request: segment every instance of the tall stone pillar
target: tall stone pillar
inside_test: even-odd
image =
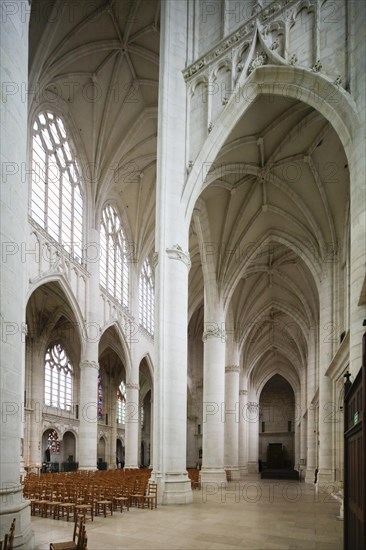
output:
[[[224,441],[225,433],[224,428],[223,413],[225,406],[225,352],[226,342],[225,333],[222,328],[224,325],[222,317],[218,311],[214,322],[205,321],[205,331],[203,335],[204,347],[203,401],[203,426],[201,483],[209,482],[226,483],[226,475],[224,467]],[[205,304],[205,320],[207,310],[211,309]],[[205,288],[205,297],[208,292]]]
[[[246,410],[246,420],[248,423],[248,473],[257,473],[258,471],[259,441],[259,404],[258,400],[255,395],[254,392],[250,392]]]
[[[331,293],[332,287],[331,282],[332,278],[330,272],[321,282],[320,295],[320,310],[319,333],[319,467],[318,480],[319,484],[328,482],[333,480],[334,475],[333,468],[333,424],[336,420],[334,414],[334,406],[332,398],[332,382],[330,378],[325,375],[332,359],[332,334],[330,335],[329,327],[331,327],[333,322]]]
[[[99,287],[99,261],[100,242],[99,231],[91,227],[88,232],[87,249],[88,264],[87,268],[90,274],[88,281],[87,302],[87,321],[85,329],[85,336],[86,340],[83,344],[83,352],[80,364],[79,414],[79,470],[95,470],[97,463],[98,421],[98,375],[99,371],[98,356],[98,350],[101,324],[100,319],[100,313],[97,308],[98,302],[95,297],[100,294]]]
[[[221,412],[223,418],[225,430],[225,450],[224,454],[225,468],[231,471],[231,480],[240,480],[239,463],[239,427],[240,417],[239,394],[239,373],[240,369],[238,364],[230,364],[225,367],[225,402]]]
[[[111,427],[110,448],[110,453],[109,468],[114,470],[117,466],[116,462],[117,450],[116,446],[117,444],[117,424],[116,401],[116,393],[113,386],[111,393],[110,420]]]
[[[88,359],[83,359],[80,363],[80,384],[79,417],[79,470],[95,470],[97,463],[97,444],[98,430],[97,421],[98,417],[97,396],[98,377],[99,367],[98,362]]]
[[[239,407],[240,411],[239,424],[239,468],[241,477],[245,476],[248,472],[248,429],[247,410],[248,392],[246,388],[246,379],[241,381],[241,385],[244,389],[239,389]]]
[[[306,472],[305,481],[308,483],[313,483],[317,461],[317,451],[318,443],[316,419],[316,406],[313,401],[315,392],[316,382],[316,337],[315,337],[314,328],[311,332],[309,340],[307,378],[307,431],[306,464]]]
[[[366,158],[364,153],[366,145],[365,131],[366,123],[366,115],[365,104],[366,88],[364,75],[365,47],[365,39],[366,7],[365,3],[354,0],[346,3],[349,34],[347,44],[349,53],[350,81],[350,91],[357,107],[358,115],[353,128],[353,138],[349,157],[350,177],[350,280],[349,284],[350,292],[350,360],[349,369],[353,376],[352,381],[357,374],[361,364],[362,348],[362,335],[364,331],[363,322],[366,316],[366,308],[364,300],[360,300],[365,278],[366,248],[366,196],[365,189],[366,167]]]
[[[157,167],[156,229],[155,314],[155,336],[156,364],[154,374],[154,400],[153,469],[152,478],[158,482],[158,500],[164,504],[192,502],[191,486],[186,469],[187,384],[187,347],[188,273],[190,265],[188,250],[189,223],[185,219],[185,210],[180,200],[185,181],[186,88],[182,73],[186,60],[187,36],[187,2],[183,0],[161,3],[161,25]]]
[[[135,381],[130,381],[126,383],[126,405],[125,428],[125,468],[139,468],[139,384]]]
[[[33,537],[30,525],[29,502],[23,499],[20,481],[20,461],[24,391],[25,344],[26,274],[26,264],[24,260],[24,250],[26,239],[28,198],[28,182],[25,176],[27,168],[27,96],[23,93],[28,81],[28,25],[29,6],[27,1],[1,2],[1,25],[0,38],[2,97],[0,103],[1,143],[1,244],[1,340],[0,399],[2,405],[0,453],[0,539],[9,529],[13,518],[16,518],[15,547],[25,549],[33,548]]]

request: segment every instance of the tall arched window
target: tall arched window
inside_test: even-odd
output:
[[[125,422],[126,406],[126,386],[124,382],[122,381],[117,391],[117,420],[118,424],[124,424]]]
[[[80,170],[70,145],[70,141],[61,118],[49,112],[42,112],[37,116],[33,126],[32,153],[32,179],[31,212],[33,220],[79,262],[82,258],[83,237],[82,233],[83,217],[83,201],[80,183]]]
[[[148,259],[146,257],[141,270],[139,280],[139,322],[152,336],[154,333],[154,287],[153,272]]]
[[[100,235],[101,256],[100,263],[100,280],[101,286],[124,306],[128,307],[129,303],[128,297],[129,289],[129,270],[126,249],[126,240],[123,231],[121,222],[117,212],[111,204],[104,208],[102,215]]]
[[[73,372],[73,367],[63,347],[59,344],[54,344],[47,349],[45,356],[45,392],[44,390],[45,404],[48,406],[56,407],[60,409],[70,411],[72,406]]]

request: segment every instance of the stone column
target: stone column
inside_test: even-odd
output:
[[[158,482],[158,500],[165,504],[192,503],[191,485],[186,469],[187,384],[187,340],[188,274],[190,263],[188,248],[189,221],[185,220],[185,209],[180,200],[185,182],[186,88],[182,73],[186,61],[187,35],[187,2],[183,0],[161,3],[161,27],[159,91],[157,166],[156,228],[155,243],[156,248],[155,297],[155,340],[156,363],[154,373],[154,400],[153,469],[152,478]]]
[[[312,328],[309,339],[308,361],[307,376],[307,432],[306,467],[306,471],[305,482],[313,484],[316,466],[317,444],[318,439],[317,435],[316,416],[316,406],[313,402],[316,384],[316,338],[314,330]]]
[[[139,383],[130,381],[126,383],[126,405],[125,428],[125,468],[139,468]]]
[[[348,41],[350,76],[349,82],[352,98],[356,103],[358,114],[358,118],[353,127],[353,136],[349,158],[350,176],[350,280],[349,284],[350,292],[350,362],[349,369],[354,378],[357,374],[361,364],[362,347],[363,321],[366,316],[366,309],[364,301],[360,300],[365,278],[366,248],[366,201],[365,184],[366,160],[364,152],[366,147],[365,138],[366,114],[365,106],[366,86],[364,75],[365,45],[364,35],[365,31],[366,7],[365,2],[351,1],[346,3],[349,36]]]
[[[332,359],[332,338],[334,337],[332,331],[333,322],[331,292],[332,288],[331,273],[324,277],[321,284],[320,291],[320,303],[319,340],[319,463],[318,484],[325,483],[333,481],[333,423],[336,419],[334,413],[332,398],[332,382],[330,378],[325,375]]]
[[[240,389],[239,394],[239,407],[240,411],[239,428],[239,468],[241,477],[245,476],[248,472],[248,431],[247,408],[248,393],[247,389]],[[246,381],[245,384],[246,387]]]
[[[240,417],[239,394],[239,374],[240,370],[239,365],[227,365],[225,368],[225,401],[222,413],[225,429],[225,451],[224,455],[225,463],[225,468],[231,471],[231,480],[240,480],[239,463],[239,427]]]
[[[110,444],[110,455],[109,468],[114,470],[117,466],[116,461],[116,457],[117,451],[116,453],[117,435],[117,424],[116,415],[117,417],[116,408],[116,393],[114,390],[114,384],[110,394],[111,394],[110,413],[110,422],[111,428],[110,435],[111,439]]]
[[[150,412],[150,449],[149,454],[150,452],[149,461],[149,468],[153,469],[152,468],[153,462],[153,449],[154,447],[153,442],[154,424],[153,419],[154,421],[154,417],[153,413],[154,409],[153,388],[151,390]]]
[[[87,320],[85,334],[86,339],[82,347],[82,357],[80,363],[79,415],[79,470],[95,470],[97,463],[98,425],[98,374],[99,370],[98,357],[98,350],[101,324],[97,297],[100,293],[99,288],[99,261],[100,240],[99,231],[93,228],[89,228],[86,246],[88,251],[88,264],[87,268],[90,275],[87,290]]]
[[[253,392],[250,392],[246,412],[246,420],[248,423],[248,473],[258,473],[258,465],[259,443],[259,403],[256,397]]]
[[[15,547],[25,549],[33,548],[33,536],[30,526],[29,502],[24,500],[20,483],[20,449],[21,445],[24,390],[25,349],[26,272],[26,264],[24,260],[26,237],[28,198],[28,181],[25,177],[27,169],[27,118],[28,112],[27,97],[24,92],[28,82],[28,26],[29,4],[25,1],[1,3],[1,70],[2,96],[0,104],[1,114],[1,153],[0,162],[2,171],[1,184],[1,240],[2,248],[1,271],[1,344],[0,399],[2,406],[0,459],[0,539],[9,529],[13,518],[16,518]]]
[[[224,467],[224,439],[225,435],[222,415],[225,405],[225,334],[222,328],[224,325],[220,313],[216,317],[216,321],[212,323],[205,321],[205,331],[203,335],[204,347],[203,405],[203,420],[202,459],[201,482],[209,482],[226,483],[226,475]],[[205,317],[206,315],[206,303],[205,305]],[[207,291],[205,288],[205,296]]]
[[[97,361],[87,359],[83,359],[80,363],[80,381],[79,432],[79,470],[95,470],[97,463],[97,449],[98,429],[97,420],[98,416],[97,411],[97,390],[99,366]]]

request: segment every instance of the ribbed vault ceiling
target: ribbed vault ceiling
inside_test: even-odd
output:
[[[190,315],[203,304],[204,262],[208,261],[214,271],[222,298],[235,326],[237,340],[242,350],[242,361],[248,374],[255,370],[258,380],[277,365],[283,369],[290,368],[297,380],[301,379],[301,371],[307,364],[309,332],[316,325],[319,314],[318,290],[320,282],[338,255],[343,259],[348,219],[349,172],[343,148],[333,128],[323,116],[306,104],[283,97],[263,95],[256,101],[234,129],[209,170],[193,216],[190,237],[192,267],[190,275]]]
[[[78,156],[81,160],[86,188],[86,194],[94,200],[98,211],[107,199],[114,199],[120,208],[128,239],[136,242],[138,254],[143,255],[152,248],[154,235],[158,85],[159,63],[159,32],[160,0],[92,0],[94,2],[33,0],[30,28],[30,89],[38,90],[30,107],[31,114],[42,104],[68,114]]]

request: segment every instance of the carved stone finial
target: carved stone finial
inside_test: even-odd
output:
[[[213,124],[211,121],[208,126],[208,132],[209,134],[212,130],[213,128]]]
[[[262,66],[266,63],[266,61],[267,57],[265,53],[261,52],[263,53],[258,53],[254,59],[253,59],[249,65],[248,72],[248,74],[251,74],[257,67]]]
[[[342,76],[340,75],[338,75],[334,81],[334,83],[337,87],[338,86],[342,85]]]
[[[298,58],[296,54],[295,53],[290,57],[289,62],[290,65],[294,65],[298,62]]]
[[[314,64],[311,70],[313,71],[311,72],[319,72],[322,68],[322,64],[319,58]]]

